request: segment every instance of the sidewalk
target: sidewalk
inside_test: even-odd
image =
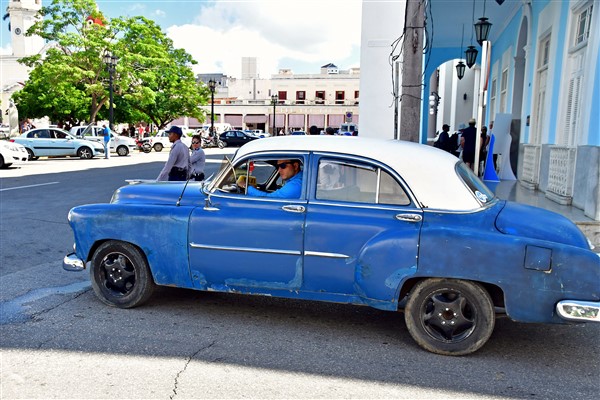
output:
[[[567,206],[556,203],[545,197],[544,193],[537,190],[533,191],[525,188],[516,181],[507,181],[505,180],[498,183],[486,181],[486,185],[493,190],[499,198],[525,204],[534,206],[558,213],[568,218],[575,223],[594,245],[596,252],[600,252],[600,221],[596,221],[586,216],[581,209],[571,206]]]

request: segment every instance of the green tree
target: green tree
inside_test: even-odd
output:
[[[172,42],[155,23],[143,17],[106,19],[96,8],[95,0],[53,0],[50,5],[42,8],[41,13],[43,18],[31,27],[27,34],[37,34],[55,46],[43,57],[37,55],[20,59],[21,62],[33,68],[30,77],[22,91],[14,96],[20,112],[30,117],[41,117],[47,115],[56,121],[95,120],[99,118],[106,118],[109,100],[108,85],[108,72],[102,59],[106,51],[119,58],[114,77],[114,105],[116,121],[133,122],[138,120],[125,120],[120,118],[139,118],[162,127],[179,116],[187,115],[202,119],[203,115],[198,106],[207,102],[209,90],[195,81],[191,66],[196,62],[185,51],[174,48]]]

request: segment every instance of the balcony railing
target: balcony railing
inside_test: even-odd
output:
[[[539,172],[541,149],[541,145],[524,144],[524,151],[522,168],[521,181],[532,188],[537,189],[539,182]]]
[[[560,203],[570,204],[573,194],[574,175],[575,171],[576,148],[572,147],[556,146],[550,147],[549,172],[547,193],[551,193],[559,196],[564,199]]]

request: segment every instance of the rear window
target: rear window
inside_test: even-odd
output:
[[[456,165],[456,171],[461,178],[477,199],[483,204],[487,204],[491,202],[495,199],[495,195],[474,173],[466,164],[462,162],[458,162]]]

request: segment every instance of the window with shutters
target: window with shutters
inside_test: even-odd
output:
[[[558,130],[557,135],[557,144],[570,147],[576,146],[578,133],[581,134],[579,124],[581,104],[582,92],[584,88],[584,79],[585,75],[584,71],[589,33],[593,8],[593,4],[591,1],[581,5],[577,8],[572,9],[572,41],[570,41],[567,64],[567,73],[568,78],[564,92],[565,103],[561,109],[562,113],[562,129]]]
[[[531,130],[532,133],[530,143],[533,144],[540,144],[541,142],[542,136],[546,129],[545,125],[546,121],[545,115],[548,65],[550,58],[550,43],[551,35],[549,33],[539,41],[538,52],[538,56],[536,76],[536,89],[534,95],[534,103]]]
[[[496,93],[497,79],[494,77],[491,82],[490,95],[490,106],[489,104],[490,115],[492,119],[493,120],[496,113],[496,108],[495,110],[496,104]]]
[[[500,99],[500,111],[501,113],[505,113],[507,108],[507,99],[508,77],[508,68],[505,68],[502,72],[501,78]]]

